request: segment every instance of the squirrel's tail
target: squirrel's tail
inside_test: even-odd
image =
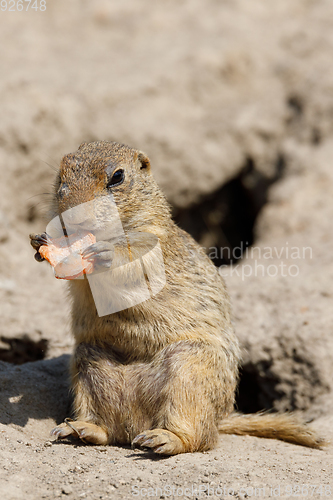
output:
[[[293,413],[272,413],[261,412],[254,414],[245,414],[233,413],[221,421],[218,428],[220,432],[226,434],[249,435],[266,438],[276,439],[299,445],[315,448],[320,448],[327,444],[324,440],[317,436],[316,432],[303,422]]]

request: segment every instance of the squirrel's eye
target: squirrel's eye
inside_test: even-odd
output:
[[[112,176],[107,185],[107,188],[110,188],[123,182],[124,178],[124,170],[120,169],[121,170],[117,170]]]

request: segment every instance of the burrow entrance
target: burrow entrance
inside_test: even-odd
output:
[[[275,175],[270,178],[265,177],[261,172],[256,169],[253,159],[249,157],[240,173],[216,191],[203,198],[200,202],[185,209],[173,208],[173,218],[180,227],[192,235],[194,239],[207,249],[211,247],[219,249],[218,255],[211,254],[212,261],[218,266],[233,263],[242,258],[241,248],[245,249],[254,243],[254,228],[257,217],[267,201],[267,197],[270,186],[282,177],[285,166],[284,156],[279,156],[276,161]]]
[[[13,338],[2,336],[0,338],[1,343],[0,352],[0,360],[10,363],[20,365],[24,363],[36,361],[44,359],[47,353],[48,345],[48,340],[43,338],[37,341],[31,339],[28,334],[24,334],[18,337]]]

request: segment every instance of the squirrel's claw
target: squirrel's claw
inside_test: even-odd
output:
[[[37,234],[31,234],[29,235],[30,239],[30,243],[32,247],[36,250],[36,255],[35,253],[34,257],[37,262],[41,262],[45,260],[40,254],[39,251],[40,247],[48,244],[48,235],[45,233],[43,233],[39,235]]]
[[[103,267],[107,268],[111,267],[114,256],[114,245],[109,242],[105,241],[98,241],[98,242],[86,248],[82,255],[84,259],[89,260],[87,261],[93,262],[95,268]]]

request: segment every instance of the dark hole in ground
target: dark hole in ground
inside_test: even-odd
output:
[[[243,368],[240,373],[240,379],[236,396],[236,406],[237,410],[243,413],[254,413],[263,409],[260,407],[259,398],[260,387],[259,386],[256,375],[253,373],[247,373]]]
[[[241,368],[238,388],[236,396],[236,406],[237,410],[243,413],[254,413],[262,410],[266,410],[274,408],[274,403],[283,396],[276,389],[279,380],[270,375],[269,366],[264,367],[255,365],[251,363],[247,363]]]
[[[217,266],[231,264],[242,258],[246,248],[254,243],[254,226],[259,213],[266,202],[269,187],[282,176],[285,164],[284,158],[280,156],[276,162],[275,176],[269,179],[256,169],[253,159],[249,157],[241,173],[213,193],[206,197],[199,203],[185,209],[174,208],[173,216],[177,224],[192,235],[206,250],[209,256]]]
[[[0,349],[0,360],[3,361],[19,365],[28,362],[36,361],[44,359],[46,355],[48,346],[48,340],[43,338],[37,341],[31,339],[26,334],[19,338],[10,338],[2,336],[0,338],[1,342],[7,346]]]

